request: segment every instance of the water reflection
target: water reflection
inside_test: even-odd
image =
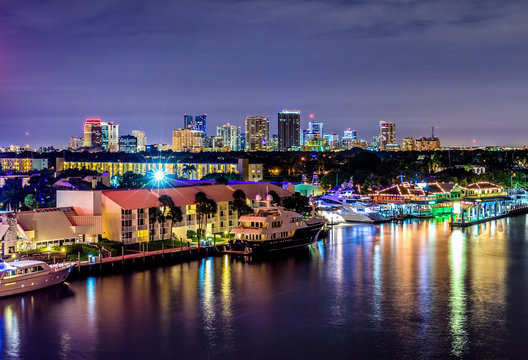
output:
[[[467,348],[468,342],[466,308],[466,293],[464,281],[466,273],[466,246],[464,236],[461,230],[454,230],[451,236],[449,244],[449,264],[451,273],[450,280],[450,319],[451,349],[451,354],[458,357],[463,355]]]

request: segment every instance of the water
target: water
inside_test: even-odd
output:
[[[210,258],[162,268],[74,281],[70,284],[0,301],[0,353],[4,359],[178,359],[231,358],[249,359],[438,358],[525,358],[528,350],[528,265],[527,217],[516,217],[483,224],[464,230],[451,231],[447,222],[415,221],[399,224],[337,226],[330,239],[313,247],[264,261],[245,261],[224,257]]]

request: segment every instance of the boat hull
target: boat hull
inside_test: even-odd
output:
[[[261,241],[243,240],[237,240],[231,243],[231,248],[226,252],[236,255],[250,255],[261,254],[303,247],[311,244],[317,241],[320,232],[324,224],[324,220],[315,224],[310,224],[306,227],[296,230],[293,236],[288,238]]]
[[[66,267],[64,268],[40,273],[36,273],[33,275],[22,276],[9,279],[3,279],[0,283],[0,298],[8,296],[16,295],[38,290],[63,283],[66,279],[71,271],[71,267]]]

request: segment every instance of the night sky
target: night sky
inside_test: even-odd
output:
[[[307,127],[308,114],[325,123],[325,132],[334,131],[340,134],[347,128],[357,129],[359,137],[370,140],[375,135],[378,120],[389,120],[397,123],[397,138],[428,135],[433,124],[444,145],[486,145],[525,145],[528,131],[528,1],[489,0],[419,0],[311,1],[295,0],[223,1],[99,0],[82,1],[62,0],[2,0],[0,8],[0,147],[11,144],[50,145],[67,145],[69,137],[82,134],[82,125],[86,116],[119,123],[121,135],[135,129],[145,129],[150,142],[170,142],[170,131],[182,126],[184,114],[208,114],[208,134],[214,134],[215,126],[228,122],[242,126],[246,115],[266,115],[271,117],[271,133],[277,133],[277,112],[284,108],[301,110],[303,127]]]

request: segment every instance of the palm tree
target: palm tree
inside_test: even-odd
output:
[[[205,231],[205,229],[202,229],[202,222],[206,229],[207,224],[207,217],[211,215],[216,214],[218,209],[217,203],[212,199],[207,198],[206,194],[202,192],[195,193],[196,212],[198,216],[199,223],[198,228],[198,237],[201,237]]]
[[[187,179],[190,179],[191,176],[190,175],[192,171],[196,171],[197,170],[195,165],[187,164],[183,167],[182,171],[187,172]]]
[[[247,204],[246,197],[245,193],[242,190],[238,189],[233,192],[233,199],[234,199],[232,203],[231,208],[237,212],[237,217],[239,217],[250,213],[253,212],[252,208]]]
[[[154,231],[154,227],[157,222],[160,222],[161,214],[161,210],[157,207],[150,207],[149,210],[149,222],[150,232],[149,230],[150,240],[148,241],[152,241],[152,236]]]
[[[170,196],[166,195],[161,195],[158,200],[160,204],[162,216],[163,218],[163,222],[170,220],[170,241],[172,241],[172,226],[174,222],[182,222],[183,218],[182,212],[180,207],[175,206],[174,202]]]
[[[20,209],[20,205],[24,200],[26,194],[22,186],[19,181],[12,179],[8,179],[5,184],[0,193],[0,203],[2,203],[2,207],[4,210],[16,212]]]

